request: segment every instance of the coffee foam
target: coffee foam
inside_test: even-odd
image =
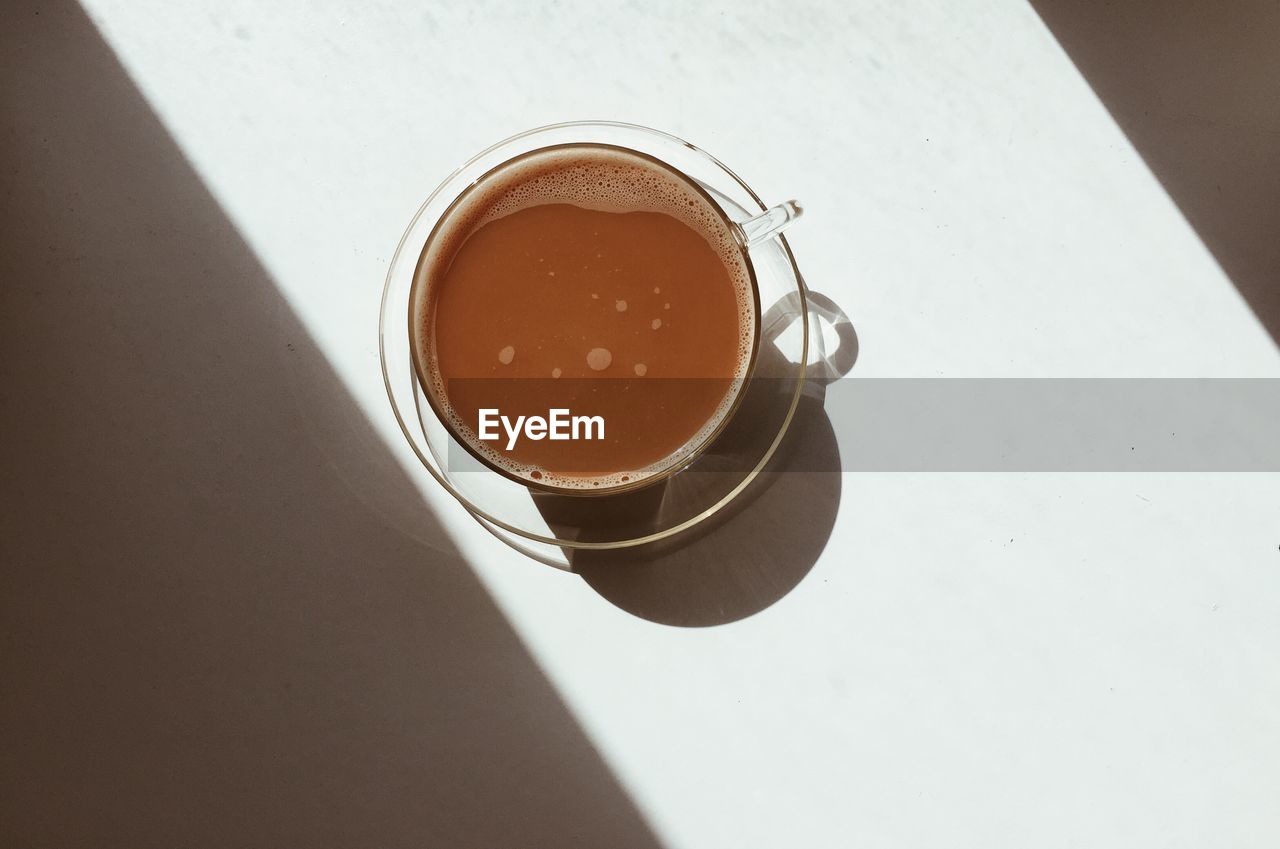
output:
[[[682,447],[651,466],[604,475],[561,476],[531,465],[515,462],[480,439],[448,403],[444,380],[436,365],[433,346],[424,370],[449,426],[486,460],[509,474],[538,484],[585,491],[623,485],[664,472],[682,463],[717,431],[732,408],[747,375],[756,333],[756,312],[753,285],[740,242],[718,208],[684,178],[644,156],[625,149],[601,146],[568,146],[534,151],[505,164],[469,187],[448,210],[426,244],[417,273],[419,277],[414,304],[414,332],[430,337],[432,285],[447,271],[453,257],[471,235],[490,222],[534,206],[563,203],[605,213],[652,212],[670,215],[703,236],[729,273],[736,294],[739,316],[739,351],[731,387],[707,422]]]

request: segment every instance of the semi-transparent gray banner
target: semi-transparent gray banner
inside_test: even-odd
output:
[[[1280,379],[1188,378],[965,378],[842,378],[822,385],[812,381],[805,386],[780,457],[779,471],[1003,472],[1280,472]],[[742,446],[757,443],[767,430],[780,428],[795,392],[794,379],[752,379],[727,427],[705,453],[750,456]],[[645,431],[671,412],[655,400],[634,420],[607,417],[609,438],[643,439]],[[647,399],[697,397],[696,381],[651,378],[629,383]],[[593,415],[591,381],[560,382],[550,396],[576,414]],[[509,381],[522,413],[541,393],[534,385],[551,381]],[[449,450],[448,464],[456,471],[483,468],[461,448]],[[487,396],[502,399],[499,381],[485,380]]]

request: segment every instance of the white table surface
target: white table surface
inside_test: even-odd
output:
[[[579,578],[532,563],[490,536],[415,466],[387,406],[377,363],[377,302],[390,253],[417,204],[456,165],[486,145],[533,125],[600,117],[660,127],[712,151],[768,199],[801,198],[808,212],[789,237],[810,286],[836,300],[856,326],[862,351],[852,376],[1280,376],[1278,350],[1034,12],[1024,2],[700,3],[248,3],[87,0],[92,19],[404,468],[463,554],[663,845],[682,849],[761,846],[1273,846],[1280,837],[1280,552],[1280,475],[844,474],[837,521],[820,559],[795,590],[758,615],[713,628],[681,629],[651,623],[612,606]],[[351,487],[393,524],[403,521],[362,482],[358,457],[336,437],[324,448]]]

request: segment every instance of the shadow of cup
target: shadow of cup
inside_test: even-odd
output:
[[[824,549],[835,522],[841,492],[840,461],[836,437],[823,405],[826,384],[850,370],[857,358],[857,338],[853,326],[838,306],[823,294],[809,294],[811,334],[816,350],[807,371],[814,376],[806,382],[790,425],[779,449],[746,489],[715,515],[683,534],[632,548],[605,550],[565,550],[569,566],[606,600],[639,617],[664,624],[689,627],[710,626],[740,620],[774,604],[802,582]],[[659,526],[664,511],[681,512],[682,499],[705,491],[709,483],[723,483],[726,490],[742,477],[737,466],[742,431],[730,429],[710,448],[698,471],[687,471],[665,483],[607,505],[580,500],[564,508],[576,510],[572,518],[556,512],[555,506],[541,501],[539,508],[550,522],[571,518],[576,524],[590,524],[592,510],[619,511],[637,521]],[[778,405],[790,403],[790,393],[781,382],[767,378],[745,397],[734,418],[754,429],[785,412]],[[767,328],[775,317],[799,305],[782,303],[763,320]],[[839,343],[829,354],[824,350],[823,336],[833,334]]]

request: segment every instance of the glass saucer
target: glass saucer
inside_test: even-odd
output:
[[[811,340],[806,288],[784,236],[779,235],[749,248],[760,297],[760,350],[736,412],[715,440],[686,467],[643,489],[610,495],[570,496],[535,491],[478,463],[458,462],[469,455],[435,415],[416,376],[408,331],[409,300],[418,257],[439,216],[466,187],[493,167],[520,154],[543,147],[574,142],[613,144],[649,154],[675,167],[702,186],[732,221],[742,222],[769,209],[745,183],[712,156],[671,135],[640,126],[609,122],[574,122],[538,128],[502,141],[468,161],[436,189],[413,217],[392,258],[384,288],[380,317],[380,353],[385,386],[400,428],[426,470],[485,525],[529,541],[566,548],[605,549],[640,545],[671,537],[715,515],[748,487],[774,454],[792,420],[803,387]]]

